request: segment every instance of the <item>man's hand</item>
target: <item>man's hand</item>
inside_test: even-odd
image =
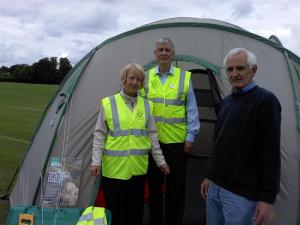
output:
[[[91,166],[91,172],[93,176],[98,176],[100,173],[100,166]]]
[[[205,200],[208,192],[208,189],[210,181],[210,180],[206,178],[202,181],[201,186],[201,195],[204,200]]]
[[[161,172],[166,175],[170,173],[170,169],[168,165],[166,164],[164,164],[159,167]]]
[[[260,201],[257,205],[255,210],[254,217],[254,224],[252,225],[265,225],[267,224],[274,218],[275,214],[273,209],[273,205],[265,202]]]
[[[193,146],[193,142],[186,141],[184,145],[184,151],[189,154],[190,153],[192,152]]]

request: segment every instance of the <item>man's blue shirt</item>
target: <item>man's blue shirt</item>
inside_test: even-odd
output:
[[[246,86],[242,88],[242,92],[247,92],[253,89],[256,85],[257,84],[253,81],[247,85]]]

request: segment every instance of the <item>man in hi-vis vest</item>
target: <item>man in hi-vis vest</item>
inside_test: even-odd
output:
[[[198,114],[198,110],[191,80],[191,73],[174,66],[171,63],[175,54],[174,43],[168,38],[162,38],[156,41],[156,45],[154,53],[158,65],[148,71],[144,88],[140,91],[140,95],[152,101],[153,103],[153,112],[158,132],[158,139],[167,163],[171,172],[166,177],[166,188],[165,215],[163,218],[163,199],[162,188],[165,176],[160,172],[151,156],[149,158],[148,180],[149,182],[149,207],[150,225],[161,225],[164,217],[165,225],[180,225],[184,214],[185,192],[185,177],[187,161],[186,155],[192,151],[194,138],[199,130],[200,126]]]

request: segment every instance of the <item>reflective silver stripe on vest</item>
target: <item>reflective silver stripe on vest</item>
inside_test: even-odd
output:
[[[116,103],[115,96],[110,96],[109,98],[111,106],[112,113],[113,119],[113,124],[114,130],[120,130],[119,116],[118,113]]]
[[[110,96],[109,98],[111,106],[112,113],[113,119],[113,126],[114,130],[108,132],[109,135],[115,137],[132,135],[139,136],[147,136],[148,134],[148,132],[146,130],[142,129],[136,129],[124,130],[120,130],[120,124],[118,112],[116,103],[115,96]],[[148,101],[146,100],[144,100],[145,114],[145,127],[147,127],[150,119],[150,106]]]
[[[147,71],[146,74],[146,78],[144,84],[144,88],[145,96],[143,97],[147,98],[149,91],[149,85],[148,87],[149,81],[149,71]]]
[[[118,130],[110,131],[107,133],[111,136],[116,137],[132,135],[137,136],[148,136],[148,134],[147,130],[139,129],[132,129],[128,130]]]
[[[89,213],[85,215],[83,215],[81,216],[79,221],[88,221],[93,220],[93,213],[91,213],[93,212]]]
[[[82,215],[79,220],[79,222],[86,221],[85,216],[86,215]]]
[[[163,122],[164,120],[163,116],[154,116],[155,122]]]
[[[144,100],[145,115],[145,126],[147,129],[150,119],[150,108],[149,101],[145,99]]]
[[[111,150],[105,149],[103,154],[108,156],[125,157],[129,156],[130,155],[140,155],[138,156],[144,155],[148,155],[148,154],[150,150],[151,149],[138,150],[140,149],[123,150],[119,151],[121,150],[115,151],[117,150]]]
[[[184,101],[180,99],[172,100],[166,99],[165,102],[166,105],[170,105],[183,106],[185,105],[185,101]]]
[[[185,75],[185,71],[181,70],[180,71],[180,75],[179,86],[178,90],[177,99],[181,99],[182,97],[183,92],[184,88]]]
[[[80,218],[79,222],[85,221],[89,221],[93,220],[94,224],[95,225],[103,225],[104,223],[104,218],[100,218],[94,219],[93,216],[93,212],[91,212],[85,215],[82,215]]]
[[[163,122],[169,124],[185,123],[186,121],[186,119],[184,118],[164,118],[161,116],[155,116],[154,119],[155,117],[155,122]]]
[[[88,221],[93,220],[93,213],[92,212],[86,215],[86,220]]]
[[[155,103],[164,103],[164,98],[151,98],[151,101]]]
[[[172,105],[181,106],[185,105],[185,101],[180,99],[182,99],[182,97],[184,88],[185,80],[185,71],[181,70],[180,71],[179,86],[178,88],[177,99],[168,99],[164,100],[164,98],[151,98],[150,100],[154,102],[155,103],[165,103],[165,105]],[[148,81],[149,83],[149,72],[148,72],[144,89],[145,91],[145,97],[146,99],[149,92]]]
[[[94,219],[93,223],[94,221],[94,225],[103,225],[104,223],[104,219],[102,218],[97,218],[99,219]]]
[[[185,101],[184,101],[180,99],[174,99],[176,100],[170,99],[166,99],[165,101],[165,105],[173,105],[180,106],[185,105]],[[151,102],[152,101],[155,103],[164,103],[164,98],[151,98]]]

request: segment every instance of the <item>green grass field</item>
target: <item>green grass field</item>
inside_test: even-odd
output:
[[[52,96],[56,92],[57,85],[26,84],[18,83],[0,82],[0,193],[1,197],[5,193],[8,186],[26,151],[26,149],[31,139],[37,125],[44,111]],[[4,224],[6,217],[7,211],[5,202],[1,201],[0,204],[0,224]]]

